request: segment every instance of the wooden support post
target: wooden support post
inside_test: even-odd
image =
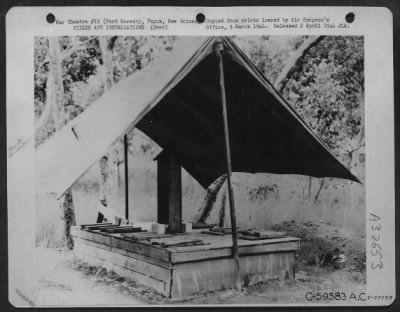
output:
[[[128,221],[129,219],[129,176],[128,157],[128,141],[127,134],[125,134],[124,137],[124,162],[125,186],[125,217]]]
[[[222,55],[224,47],[222,42],[216,42],[215,47],[214,45],[215,52],[218,58],[219,70],[219,81],[221,96],[223,118],[224,126],[224,130],[226,153],[227,175],[227,181],[228,191],[230,210],[232,233],[232,254],[236,267],[236,276],[235,280],[237,289],[241,289],[240,264],[238,249],[235,208],[234,201],[234,195],[231,180],[232,173],[230,144],[229,133],[228,120],[226,99],[225,90],[224,74],[223,65],[223,57]]]
[[[162,151],[156,158],[158,162],[157,182],[158,184],[158,209],[157,222],[163,224],[168,224],[168,232],[172,234],[182,232],[182,201],[181,168],[175,157],[166,151]]]

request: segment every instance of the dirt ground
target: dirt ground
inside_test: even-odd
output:
[[[41,270],[37,286],[35,305],[40,306],[116,306],[121,305],[144,304],[145,302],[121,289],[114,287],[113,283],[106,283],[102,282],[94,275],[87,275],[77,269],[76,264],[78,260],[72,251],[67,251],[62,249],[46,248],[40,248],[40,252],[41,256],[38,260],[39,264],[36,268]],[[113,282],[118,284],[118,281]]]
[[[274,229],[287,231],[290,236],[296,236],[302,238],[302,246],[296,259],[296,276],[294,280],[274,280],[247,287],[241,290],[225,289],[220,291],[206,292],[186,298],[166,298],[146,287],[117,275],[113,272],[107,272],[106,269],[92,266],[77,259],[72,252],[59,249],[41,248],[42,259],[48,264],[42,267],[43,272],[38,282],[36,305],[69,306],[148,305],[171,304],[175,305],[232,304],[299,304],[310,303],[321,304],[354,302],[366,289],[365,265],[365,238],[324,223],[316,224],[310,222],[298,224],[294,220],[275,225]],[[330,293],[340,293],[339,300],[322,299]],[[316,295],[320,291],[321,299],[314,298],[310,300],[310,294]]]

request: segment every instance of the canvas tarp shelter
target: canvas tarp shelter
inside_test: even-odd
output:
[[[39,193],[52,193],[59,197],[104,154],[112,144],[134,126],[141,130],[161,146],[174,154],[182,166],[204,187],[226,172],[223,122],[218,75],[218,63],[213,48],[217,37],[181,37],[172,49],[141,70],[115,85],[75,119],[36,149],[36,186]],[[232,169],[236,172],[266,172],[284,174],[299,174],[320,177],[334,177],[358,181],[334,156],[240,49],[230,37],[218,38],[224,42],[224,69],[231,147]]]

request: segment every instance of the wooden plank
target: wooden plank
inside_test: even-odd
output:
[[[232,252],[230,248],[224,248],[204,250],[204,249],[191,250],[187,250],[177,249],[180,247],[175,247],[175,249],[168,248],[171,252],[171,263],[179,263],[197,261],[207,259],[214,259],[228,257],[232,257]],[[241,257],[247,255],[269,253],[287,252],[291,252],[295,251],[299,249],[299,242],[285,242],[287,243],[275,244],[270,244],[247,246],[239,246],[239,254]],[[197,246],[200,247],[205,247],[203,246]]]
[[[275,279],[277,278],[282,280],[288,278],[294,279],[294,273],[295,257],[294,252],[281,252],[279,253],[272,253],[266,254],[252,255],[241,257],[241,264],[244,269],[249,286],[269,279]]]
[[[192,223],[192,229],[206,229],[211,228],[216,226],[218,224],[214,224],[198,223]]]
[[[203,234],[214,235],[232,235],[232,229],[230,228],[212,228],[208,230],[204,230],[200,232]],[[237,233],[241,233],[241,229],[240,231],[238,226],[237,228]]]
[[[178,246],[186,246],[203,245],[210,244],[198,239],[170,239],[172,240],[166,239],[152,239],[151,242],[152,245],[158,245],[165,248],[167,247]]]
[[[77,241],[81,244],[98,248],[117,253],[135,259],[143,261],[168,269],[172,268],[172,265],[168,262],[162,261],[155,258],[151,258],[140,254],[131,252],[123,249],[117,248],[87,240],[81,238],[75,237],[75,241]]]
[[[210,249],[230,248],[232,247],[232,243],[230,235],[210,235],[199,233],[193,233],[190,235],[185,235],[185,237],[196,238],[204,240],[206,242],[211,242],[210,246],[204,247],[203,248],[200,246],[195,248],[194,250]],[[253,246],[267,244],[278,244],[286,242],[299,242],[299,238],[288,237],[278,239],[273,239],[258,241],[253,241],[239,240],[238,242],[239,246]]]
[[[121,226],[114,224],[110,225],[102,226],[96,226],[86,227],[85,230],[92,231],[108,229],[118,228]]]
[[[267,245],[274,245],[278,244],[294,242],[298,244],[300,244],[300,239],[296,238],[286,238],[288,237],[280,239],[280,238],[275,239],[271,239],[259,241],[248,241],[242,240],[239,245],[242,246],[248,246]]]
[[[227,235],[223,232],[217,231],[206,230],[201,231],[202,234],[214,235],[221,236]]]
[[[231,255],[231,249],[232,243],[229,236],[215,236],[193,233],[173,236],[177,239],[188,237],[193,239],[198,238],[210,243],[210,245],[202,246],[173,247],[163,248],[152,246],[148,242],[147,246],[143,241],[133,242],[135,241],[124,241],[123,238],[115,237],[102,233],[94,233],[73,229],[71,234],[77,233],[81,237],[125,250],[162,261],[176,263],[200,260],[210,258],[226,257]],[[299,248],[300,240],[292,237],[287,237],[280,239],[272,239],[257,241],[251,241],[239,240],[239,247],[240,255],[259,253],[277,252],[291,250],[296,250]]]
[[[74,236],[85,239],[94,241],[108,245],[111,245],[112,237],[109,235],[104,234],[99,232],[79,230],[79,229],[75,227],[71,227],[71,235]]]
[[[230,236],[219,236],[209,235],[198,233],[187,233],[180,235],[173,235],[177,238],[180,237],[184,237],[192,239],[200,239],[206,242],[208,242],[211,244],[208,246],[202,246],[186,247],[188,248],[182,251],[186,252],[188,250],[194,250],[192,251],[201,250],[217,249],[226,248],[231,248],[232,242]],[[260,241],[254,241],[238,240],[239,246],[253,246],[267,244],[278,244],[286,242],[295,242],[299,243],[299,239],[291,237],[287,237],[280,239],[272,239]],[[172,252],[177,252],[180,248],[168,248]]]
[[[117,228],[109,228],[103,229],[100,231],[107,233],[129,233],[138,232],[142,232],[142,229],[139,227],[125,226],[121,226]]]
[[[269,238],[263,238],[255,236],[251,236],[242,234],[239,234],[238,238],[240,239],[249,240],[256,241],[261,240],[265,240]]]
[[[79,258],[89,263],[100,266],[104,266],[107,270],[111,270],[119,275],[124,277],[135,281],[141,284],[145,285],[154,289],[158,292],[166,296],[168,296],[170,292],[170,277],[163,281],[159,280],[147,275],[138,272],[120,265],[110,262],[109,261],[105,262],[106,259],[101,255],[102,251],[100,251],[100,255],[93,250],[88,249],[88,246],[78,244],[75,248],[75,252]]]
[[[153,264],[148,262],[137,259],[132,258],[120,253],[116,252],[116,249],[108,250],[86,244],[82,240],[77,243],[84,246],[85,250],[88,254],[92,255],[104,261],[107,261],[112,263],[129,269],[137,272],[151,277],[161,281],[164,281],[170,277],[170,273],[169,269],[159,266]]]
[[[286,236],[287,234],[287,232],[280,232],[268,230],[251,230],[247,231],[243,231],[242,234],[241,232],[243,239],[251,239],[251,237],[256,238],[262,239],[267,238],[282,238]]]
[[[146,256],[169,262],[170,257],[170,253],[165,249],[160,248],[152,246],[148,244],[144,244],[139,241],[138,242],[128,241],[121,239],[117,239],[113,240],[113,247],[124,249],[133,252],[139,253]]]
[[[149,257],[164,261],[169,262],[170,256],[170,252],[165,249],[145,244],[139,241],[137,242],[124,240],[122,237],[117,237],[104,233],[83,231],[78,229],[75,227],[71,230],[71,234],[78,237],[93,241],[114,247],[122,249]]]
[[[91,227],[99,226],[103,226],[112,225],[112,223],[93,223],[91,224],[84,224],[78,225],[82,228],[80,229],[84,228]]]
[[[183,297],[196,294],[203,290],[211,291],[223,288],[231,288],[235,280],[234,275],[235,266],[232,258],[228,258],[224,259],[220,259],[193,263],[187,263],[176,266],[173,272],[171,293],[171,297]]]
[[[204,249],[192,251],[190,250],[184,251],[182,247],[173,247],[168,250],[179,249],[179,252],[171,252],[171,262],[172,264],[188,262],[198,261],[210,259],[215,259],[231,257],[232,256],[232,252],[231,248],[226,248],[214,249],[204,250]],[[204,247],[202,246],[195,246],[198,247]],[[192,246],[186,248],[192,248]]]
[[[174,236],[170,234],[162,234],[145,232],[141,232],[139,233],[125,233],[121,235],[125,238],[131,239],[135,241],[152,239],[153,238],[165,238],[169,237],[170,238]]]
[[[100,229],[109,228],[117,227],[118,225],[110,223],[103,223],[105,224],[91,225],[93,226],[88,225],[90,226],[86,226],[82,229],[87,230],[96,230]]]
[[[239,254],[242,255],[260,254],[265,253],[274,253],[285,252],[290,251],[288,252],[293,252],[299,249],[299,243],[297,242],[286,242],[288,243],[274,244],[268,244],[252,246],[239,246]]]
[[[225,258],[195,262],[176,264],[173,273],[173,283],[170,296],[175,297],[189,296],[205,290],[216,290],[224,288],[231,288],[234,281],[234,273],[236,269],[232,258]],[[240,257],[241,269],[241,276],[242,280],[247,280],[250,285],[270,279],[278,278],[282,279],[286,277],[294,278],[294,253],[274,253],[272,254],[266,254]]]
[[[230,227],[213,227],[215,228],[211,228],[210,231],[217,232],[223,232],[229,234],[233,233],[232,232],[232,228]],[[236,227],[237,230],[241,229],[239,228],[241,227]]]

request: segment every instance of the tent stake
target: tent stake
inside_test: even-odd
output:
[[[232,233],[232,254],[236,269],[236,273],[235,282],[236,289],[241,289],[240,262],[239,258],[237,237],[236,218],[234,200],[234,195],[231,180],[232,171],[229,135],[227,108],[225,90],[224,74],[223,65],[223,58],[222,56],[223,46],[222,42],[216,42],[215,47],[214,45],[215,52],[218,58],[219,68],[219,80],[221,96],[223,117],[224,127],[224,131],[226,152],[227,174],[227,180],[229,201],[231,221]]]
[[[124,162],[125,186],[125,217],[128,221],[129,219],[129,187],[128,160],[128,141],[127,134],[125,134],[124,137]]]

